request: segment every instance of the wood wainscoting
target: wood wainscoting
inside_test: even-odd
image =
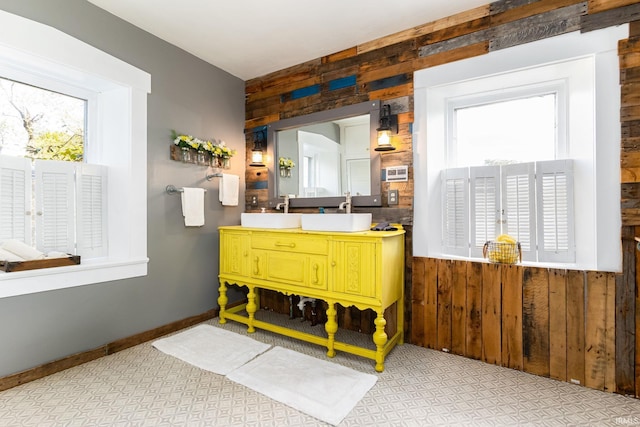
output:
[[[413,257],[412,321],[411,343],[550,378],[569,382],[604,391],[616,392],[616,277],[615,273],[540,268],[512,265]]]

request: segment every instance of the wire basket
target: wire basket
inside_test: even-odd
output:
[[[488,258],[490,262],[494,263],[511,264],[515,264],[522,261],[522,251],[520,242],[512,243],[491,241],[487,241],[483,246],[483,257]]]

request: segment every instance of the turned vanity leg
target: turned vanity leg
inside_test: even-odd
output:
[[[226,304],[228,303],[228,299],[226,295],[226,286],[224,281],[220,282],[218,302],[219,306],[219,324],[225,324],[226,320],[224,316],[225,312]]]
[[[377,311],[377,316],[374,322],[375,324],[375,331],[373,335],[373,340],[376,345],[376,357],[375,355],[376,364],[375,368],[377,372],[382,372],[384,369],[384,347],[388,339],[387,335],[384,330],[386,325],[386,321],[384,318],[384,310]]]
[[[335,303],[327,301],[328,307],[326,311],[327,319],[325,326],[325,330],[328,336],[327,349],[327,357],[334,357],[335,355],[334,343],[335,339],[335,334],[338,329],[338,325],[336,319],[336,314]]]
[[[254,328],[253,323],[255,316],[255,312],[257,311],[256,298],[255,290],[253,286],[248,286],[248,293],[247,297],[248,301],[246,306],[246,310],[248,315],[248,333],[256,332]]]

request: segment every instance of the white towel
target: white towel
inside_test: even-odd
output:
[[[51,251],[47,253],[46,258],[52,259],[53,258],[69,258],[70,256],[68,253],[56,251]]]
[[[184,215],[185,226],[203,226],[205,222],[204,215],[204,198],[205,190],[201,188],[186,188],[186,186],[181,194],[183,217]]]
[[[42,259],[46,256],[43,253],[19,240],[14,239],[10,239],[5,241],[2,245],[2,249],[10,252],[18,256],[24,260],[33,260]]]
[[[219,200],[223,205],[228,206],[238,206],[239,190],[239,176],[231,174],[223,174],[220,182],[219,193]]]
[[[0,261],[14,262],[19,261],[25,261],[24,259],[12,253],[1,248],[0,249]]]

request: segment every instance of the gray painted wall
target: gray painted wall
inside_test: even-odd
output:
[[[217,306],[218,244],[217,226],[238,224],[244,198],[244,82],[133,26],[83,0],[0,0],[0,9],[47,24],[86,42],[151,74],[152,92],[148,97],[148,239],[149,273],[146,277],[15,297],[0,299],[0,377],[11,374],[190,316],[202,313]],[[204,179],[206,168],[169,160],[170,129],[205,138],[221,139],[239,152],[232,160],[230,173],[241,175],[239,207],[222,207],[218,200],[218,179],[209,182]],[[205,207],[205,226],[200,228],[184,228],[179,196],[165,194],[164,189],[169,184],[207,188]]]

